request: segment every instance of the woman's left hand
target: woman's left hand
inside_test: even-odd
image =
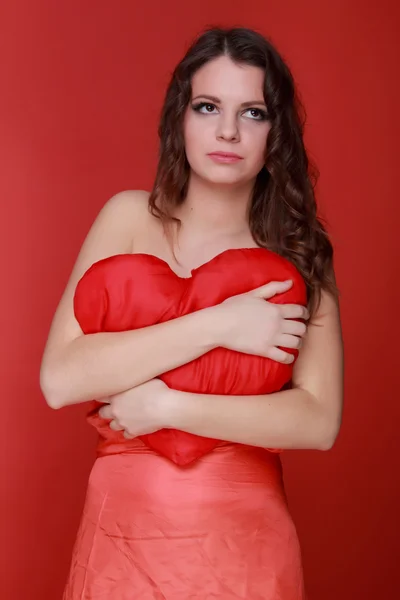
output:
[[[171,397],[172,391],[164,382],[159,379],[154,379],[138,386],[117,394],[102,399],[103,402],[110,402],[105,406],[101,407],[98,414],[103,418],[112,420],[109,425],[112,430],[119,431],[124,431],[124,437],[130,439],[157,431],[167,426],[167,417],[168,399]]]

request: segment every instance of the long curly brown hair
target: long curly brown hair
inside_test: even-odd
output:
[[[264,165],[255,180],[249,213],[249,228],[256,243],[285,257],[295,265],[305,280],[311,314],[319,307],[322,288],[329,291],[337,298],[339,294],[333,268],[333,248],[325,228],[318,217],[314,191],[319,173],[307,156],[303,140],[306,113],[297,93],[291,72],[271,42],[257,32],[246,28],[216,28],[206,29],[192,44],[184,57],[175,69],[167,89],[158,131],[160,139],[159,161],[154,185],[149,198],[149,207],[153,215],[161,219],[165,225],[174,221],[179,222],[173,215],[174,208],[185,202],[189,182],[190,168],[185,152],[183,133],[183,121],[186,109],[191,99],[191,80],[197,70],[207,62],[223,55],[230,57],[236,63],[256,66],[264,70],[264,96],[271,126],[267,139]]]

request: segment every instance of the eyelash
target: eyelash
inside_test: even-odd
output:
[[[264,121],[268,119],[269,115],[263,110],[259,108],[253,108],[249,107],[245,112],[247,112],[253,110],[258,111],[260,115],[260,118],[253,118],[250,120],[259,121]],[[201,109],[206,106],[210,106],[216,108],[215,104],[208,102],[200,102],[200,103],[193,105],[192,104],[192,109],[196,111],[196,112],[200,112]],[[206,113],[202,113],[200,114],[204,114]],[[211,114],[213,113],[208,113]]]

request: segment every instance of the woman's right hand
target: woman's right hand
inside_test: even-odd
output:
[[[308,320],[310,316],[308,309],[300,304],[277,304],[267,301],[274,295],[285,292],[292,286],[293,282],[289,281],[274,281],[246,293],[233,296],[214,307],[220,341],[220,346],[240,352],[262,356],[284,364],[289,364],[293,362],[294,356],[278,347],[300,349],[302,340],[307,328],[305,323],[293,320],[298,319]]]

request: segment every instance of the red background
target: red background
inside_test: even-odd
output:
[[[3,600],[60,599],[85,493],[86,480],[94,458],[95,435],[84,421],[85,404],[54,412],[46,406],[38,385],[39,366],[48,328],[80,246],[98,210],[111,195],[123,189],[150,189],[157,157],[157,120],[169,74],[194,35],[207,24],[248,25],[269,34],[292,68],[308,112],[307,146],[321,169],[318,196],[322,215],[327,219],[336,251],[336,274],[342,293],[342,316],[346,354],[345,410],[343,427],[335,448],[329,452],[287,452],[284,457],[288,497],[302,543],[306,581],[310,600],[341,600],[393,598],[398,587],[399,484],[398,479],[398,439],[399,416],[397,358],[399,287],[395,273],[398,236],[398,215],[396,169],[400,129],[398,115],[398,3],[391,1],[254,0],[244,4],[224,0],[195,2],[136,2],[15,0],[2,4],[0,21],[1,85],[0,104],[1,292],[0,296],[2,395],[1,442],[2,479],[1,514],[2,549],[0,590]]]

